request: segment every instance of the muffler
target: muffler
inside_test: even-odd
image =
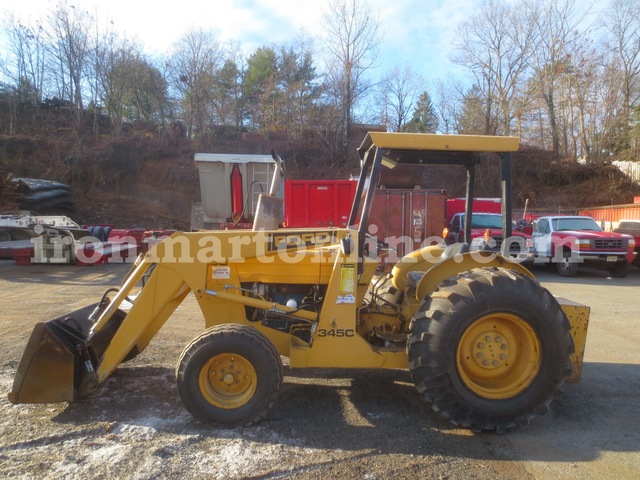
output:
[[[31,403],[52,403],[76,401],[95,389],[98,385],[97,376],[95,370],[103,354],[127,314],[118,309],[100,331],[92,335],[91,330],[94,322],[90,319],[92,312],[104,307],[103,302],[87,306],[63,316],[46,322],[36,324],[30,337],[17,370],[12,390],[7,396],[12,404]]]

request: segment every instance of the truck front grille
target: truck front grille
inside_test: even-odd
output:
[[[626,249],[628,245],[628,239],[617,239],[611,238],[613,239],[591,239],[591,249],[601,249],[605,250],[610,249]]]
[[[495,240],[496,244],[495,248],[488,249],[486,250],[500,252],[502,244],[503,239],[504,238],[496,236],[491,237]],[[511,242],[510,247],[510,252],[513,253],[520,253],[521,249],[521,245],[517,242]],[[525,246],[523,251],[526,251],[526,247]],[[522,243],[523,245],[524,246],[524,240]]]

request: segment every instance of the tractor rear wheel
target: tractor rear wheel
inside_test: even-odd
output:
[[[193,416],[202,422],[223,424],[229,426],[247,426],[257,422],[265,417],[274,405],[281,389],[283,375],[280,357],[274,346],[263,334],[251,327],[235,324],[224,324],[207,329],[194,339],[184,350],[179,360],[176,371],[178,391],[184,405]]]
[[[501,433],[512,427],[526,425],[534,415],[546,413],[550,402],[564,378],[571,373],[570,354],[574,351],[569,323],[560,306],[550,293],[531,278],[510,270],[499,268],[479,268],[461,274],[442,283],[423,303],[411,323],[408,345],[409,367],[417,389],[434,410],[454,423],[476,431],[493,430]]]

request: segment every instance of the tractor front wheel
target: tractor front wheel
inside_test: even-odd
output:
[[[570,357],[573,347],[569,323],[557,302],[549,292],[532,279],[513,271],[499,268],[482,268],[466,272],[444,282],[426,299],[412,321],[408,342],[409,367],[417,389],[434,410],[454,423],[477,431],[494,430],[500,433],[512,427],[527,424],[533,415],[545,413],[556,390],[571,370]]]
[[[257,422],[266,416],[275,403],[281,389],[283,375],[280,357],[275,348],[265,336],[252,327],[234,324],[226,324],[213,327],[204,331],[187,346],[180,357],[176,371],[178,392],[187,410],[196,418],[205,423],[217,423],[229,426],[247,426]]]

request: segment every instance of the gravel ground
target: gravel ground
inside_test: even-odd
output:
[[[637,479],[640,463],[640,364],[638,322],[640,273],[637,269],[626,279],[610,279],[600,272],[582,272],[574,279],[561,279],[541,268],[534,272],[551,292],[593,307],[582,384],[565,386],[565,394],[553,403],[550,415],[534,420],[529,427],[503,435],[474,433],[452,426],[430,410],[420,399],[406,371],[285,370],[285,383],[278,404],[265,420],[253,427],[232,429],[205,427],[193,419],[182,406],[175,387],[174,365],[183,347],[199,332],[203,324],[196,302],[191,296],[183,303],[143,354],[120,368],[95,395],[77,404],[11,406],[6,398],[24,347],[34,324],[97,301],[104,290],[119,283],[129,266],[118,264],[85,267],[34,265],[20,268],[7,261],[0,261],[0,392],[0,478],[34,478],[107,479],[120,478],[179,478],[190,479],[290,478],[311,479],[342,478],[544,479],[549,478]]]

